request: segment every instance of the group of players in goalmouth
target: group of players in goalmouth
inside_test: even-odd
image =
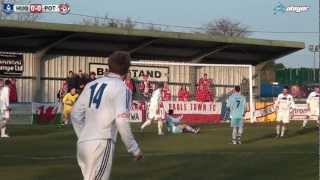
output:
[[[79,97],[72,110],[71,119],[74,130],[78,138],[77,147],[77,159],[83,175],[84,180],[109,180],[116,141],[118,132],[129,153],[132,153],[135,160],[139,160],[143,159],[143,154],[131,131],[129,120],[130,107],[132,102],[132,92],[128,89],[123,81],[129,69],[131,58],[127,52],[117,51],[110,56],[108,61],[109,67],[109,73],[104,77],[98,79],[87,84]],[[246,108],[246,102],[245,97],[241,95],[239,86],[235,86],[233,94],[228,99],[227,105],[230,109],[232,133],[232,144],[241,144],[241,137],[243,133],[243,118]],[[290,119],[294,106],[294,102],[293,97],[288,93],[288,89],[286,86],[278,97],[275,105],[277,113],[277,122],[276,131],[277,137],[283,137]],[[154,91],[149,103],[149,108],[148,119],[141,125],[141,132],[154,121],[157,121],[158,127],[158,135],[164,135],[162,130],[164,122],[162,120],[165,113],[159,108],[161,87],[159,87]],[[181,122],[183,116],[175,117],[173,110],[169,110],[166,120],[166,124],[168,132],[175,133],[189,132],[199,134],[200,128],[194,128]],[[319,98],[320,94],[319,87],[316,87],[314,92],[309,95],[307,102],[310,112],[310,116],[316,116],[319,123]],[[306,124],[307,120],[303,122],[303,128]]]

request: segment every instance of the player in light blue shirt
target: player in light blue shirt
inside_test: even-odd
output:
[[[235,86],[234,91],[234,93],[228,98],[227,102],[227,106],[230,110],[231,124],[232,129],[233,127],[232,138],[232,143],[235,144],[241,144],[241,138],[243,131],[243,117],[245,112],[246,106],[246,101],[245,97],[240,94],[240,86]]]
[[[174,110],[170,109],[166,119],[166,124],[168,132],[170,132],[174,134],[186,133],[189,132],[191,133],[198,134],[200,130],[200,128],[193,128],[190,126],[181,122],[181,120],[183,117],[183,115],[182,115],[178,117],[174,117],[173,115],[173,111]]]

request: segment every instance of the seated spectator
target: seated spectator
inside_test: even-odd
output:
[[[178,100],[181,101],[188,101],[189,97],[189,92],[186,87],[185,85],[183,86],[182,86],[178,92]]]
[[[151,86],[149,80],[148,75],[144,75],[143,77],[143,81],[139,84],[139,90],[142,92],[143,96],[148,97],[149,97],[150,93]]]
[[[78,97],[79,96],[76,90],[76,88],[72,87],[69,93],[66,94],[63,99],[63,120],[65,125],[67,125],[68,124],[70,120],[70,116],[72,108]]]
[[[161,94],[162,101],[170,101],[171,99],[171,93],[169,87],[168,82],[164,82],[163,87],[161,93]]]
[[[88,81],[89,82],[96,80],[96,73],[94,72],[90,72],[89,78]]]
[[[209,93],[209,91],[205,89],[204,85],[202,84],[201,83],[197,89],[196,94],[196,101],[201,102],[206,102],[210,100]]]
[[[133,93],[135,93],[135,85],[133,79],[131,78],[131,74],[132,73],[128,72],[125,80],[124,81],[126,85],[132,92]]]

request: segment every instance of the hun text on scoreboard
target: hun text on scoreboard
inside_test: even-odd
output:
[[[59,13],[63,15],[68,14],[70,11],[70,5],[66,3],[56,4],[31,4],[16,4],[9,2],[4,2],[2,6],[2,11],[7,14],[18,13]]]

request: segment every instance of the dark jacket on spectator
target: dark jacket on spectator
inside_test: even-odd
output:
[[[68,93],[72,88],[76,88],[77,90],[80,89],[80,83],[79,76],[75,75],[74,76],[70,78],[70,77],[67,78],[68,88]]]

